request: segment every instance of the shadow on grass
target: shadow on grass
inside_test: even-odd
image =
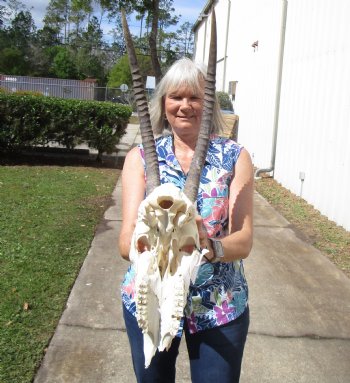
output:
[[[101,160],[97,160],[97,154],[92,154],[86,149],[73,149],[51,148],[36,148],[32,149],[28,149],[4,152],[0,153],[0,166],[16,166],[20,165],[35,166],[75,166],[105,168],[122,169],[125,157],[114,153],[114,155],[103,155]]]

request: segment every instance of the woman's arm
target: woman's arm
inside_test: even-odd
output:
[[[144,198],[145,192],[145,188],[144,169],[140,154],[138,147],[134,147],[126,156],[122,173],[122,224],[119,237],[119,250],[120,254],[124,259],[129,260],[130,245],[133,232],[136,224],[138,209],[140,204]]]
[[[224,254],[223,263],[246,258],[249,254],[251,250],[253,237],[253,195],[254,187],[252,162],[249,153],[244,149],[242,149],[234,169],[234,176],[231,182],[229,194],[229,235],[221,239]],[[210,260],[214,257],[211,241],[207,241],[209,252],[207,256]]]

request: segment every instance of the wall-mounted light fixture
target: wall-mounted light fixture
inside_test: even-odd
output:
[[[259,41],[258,40],[254,42],[251,46],[253,47],[255,53],[256,50],[258,50]]]
[[[301,182],[300,189],[300,191],[299,196],[302,197],[303,191],[303,186],[305,178],[305,173],[304,171],[300,171],[299,174],[299,178]]]

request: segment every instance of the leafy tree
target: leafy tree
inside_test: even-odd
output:
[[[11,75],[21,75],[25,74],[28,66],[28,63],[21,50],[15,47],[7,47],[2,49],[0,53],[0,72],[5,73]]]
[[[0,5],[0,28],[2,29],[4,25],[6,14],[6,7],[4,5]]]
[[[73,0],[69,2],[66,0],[51,0],[45,20],[45,26],[43,30],[54,32],[64,29],[65,40],[69,43],[66,50],[58,52],[55,58],[52,73],[57,77],[72,78],[83,79],[87,77],[97,78],[100,82],[104,81],[106,71],[104,67],[109,58],[104,52],[106,45],[103,41],[103,33],[97,18],[87,14],[92,12],[91,2],[87,0]],[[84,24],[86,18],[90,18],[85,28]],[[63,58],[68,58],[65,64]],[[49,37],[46,32],[46,37]]]
[[[7,32],[5,29],[0,28],[0,51],[6,47],[10,46],[9,45],[8,41]]]
[[[35,25],[31,13],[28,11],[20,11],[11,22],[11,26],[8,30],[8,36],[11,41],[11,45],[17,47],[27,53],[29,46],[34,34],[35,30]]]
[[[59,45],[61,44],[59,36],[59,31],[57,27],[56,28],[51,26],[45,25],[43,28],[38,30],[35,37],[36,42],[38,46],[44,49],[45,48]]]
[[[88,24],[87,29],[83,32],[82,33],[82,40],[84,41],[85,45],[91,49],[96,48],[94,49],[103,47],[103,32],[100,26],[100,24],[98,20],[94,15],[90,20]]]
[[[91,17],[93,10],[92,4],[90,0],[71,0],[71,5],[69,18],[69,22],[73,23],[74,27],[74,31],[73,34],[80,35],[83,31],[83,24],[86,19]]]
[[[177,40],[177,36],[175,32],[172,32],[168,33],[164,31],[160,31],[160,38],[162,39],[163,43],[162,42],[162,47],[159,51],[160,56],[161,54],[161,59],[163,68],[167,68],[171,66],[179,57],[179,53],[174,47]]]
[[[151,25],[151,30],[148,36],[148,42],[153,68],[157,82],[159,82],[162,76],[161,62],[163,61],[162,49],[163,43],[164,29],[172,25],[175,25],[178,21],[178,16],[172,16],[172,12],[176,10],[172,7],[173,3],[173,0],[147,0],[145,1],[136,1],[135,9],[139,14],[141,16],[147,14],[146,21],[146,25]]]
[[[220,108],[224,110],[228,110],[233,111],[233,107],[229,94],[225,92],[218,91],[216,94],[218,98],[220,106]]]
[[[98,79],[100,83],[104,83],[107,70],[104,68],[107,66],[107,62],[109,58],[105,51],[107,44],[103,42],[103,33],[100,27],[100,25],[96,17],[92,17],[89,22],[86,29],[77,35],[72,39],[70,44],[77,69],[78,78],[83,79],[87,77]]]
[[[30,73],[31,69],[31,44],[33,40],[35,29],[34,23],[31,15],[29,11],[19,11],[11,21],[9,26],[1,31],[0,36],[0,53],[1,57],[0,62],[0,72],[8,74],[26,75]]]
[[[110,51],[109,51],[113,61],[113,64],[119,59],[126,53],[126,49],[123,35],[121,19],[121,13],[116,13],[115,18],[114,27],[111,33],[113,41],[111,45],[110,46]]]
[[[30,76],[51,77],[56,77],[53,71],[53,61],[59,50],[59,46],[46,47],[42,47],[38,44],[33,44],[31,51],[31,58],[32,66]]]
[[[74,61],[76,68],[77,72],[77,76],[79,79],[92,78],[97,79],[100,83],[104,81],[105,77],[105,73],[100,58],[95,55],[91,54],[86,48],[79,49],[74,57]]]
[[[69,45],[74,47],[76,52],[83,47],[91,50],[91,54],[100,59],[105,68],[109,66],[110,58],[115,60],[122,56],[125,52],[120,16],[120,8],[123,7],[127,13],[136,12],[136,17],[141,23],[140,33],[138,37],[134,36],[137,48],[141,52],[150,56],[155,76],[158,82],[162,75],[161,66],[167,66],[181,55],[191,55],[190,42],[190,34],[184,25],[181,29],[181,42],[174,43],[174,36],[165,32],[167,27],[178,24],[179,16],[174,15],[173,0],[96,0],[95,3],[99,5],[103,13],[108,15],[110,21],[114,22],[115,27],[113,29],[114,41],[109,54],[101,54],[108,47],[99,45],[102,40],[99,20],[92,18],[93,0],[51,0],[48,9],[48,13],[44,21],[49,22],[51,27],[59,27],[65,37],[63,41],[69,41]],[[85,17],[89,18],[89,23],[86,29],[83,28]],[[144,22],[146,26],[146,33],[142,34]],[[78,56],[85,56],[81,52]],[[102,51],[97,51],[98,46]]]
[[[161,30],[165,30],[167,28],[171,26],[177,25],[179,21],[180,15],[174,15],[175,9],[173,6],[173,0],[161,0],[160,3],[160,23],[159,25]]]
[[[120,87],[121,84],[127,84],[130,88],[132,85],[132,81],[130,69],[129,64],[129,60],[127,55],[123,55],[113,67],[109,73],[108,78],[108,83],[107,83],[109,87]],[[147,76],[152,76],[154,75],[151,61],[150,57],[138,54],[137,57],[141,72],[145,81]]]
[[[68,42],[69,35],[70,31],[69,18],[70,13],[69,0],[51,0],[47,8],[46,14],[44,18],[44,25],[53,29],[59,31],[61,40],[64,42]],[[63,29],[63,34],[61,33]]]
[[[2,0],[7,4],[5,5],[1,5],[0,8],[0,26],[6,26],[10,25],[12,20],[17,16],[20,11],[29,11],[29,10],[25,4],[19,0]]]
[[[106,80],[108,71],[112,69],[116,71],[113,64],[126,54],[120,19],[120,6],[124,7],[127,13],[135,13],[141,24],[139,37],[134,36],[135,45],[139,54],[140,66],[144,67],[144,75],[155,75],[159,80],[163,68],[168,66],[181,55],[190,55],[192,50],[190,27],[181,26],[177,32],[167,32],[167,28],[178,23],[179,16],[175,15],[172,0],[50,0],[44,20],[44,27],[36,31],[32,16],[25,2],[18,0],[3,0],[5,5],[0,5],[0,69],[1,73],[82,79],[88,77],[97,78],[101,84]],[[101,29],[101,20],[94,16],[94,12],[96,4],[101,8],[101,15],[107,15],[114,24],[113,32],[114,40],[112,44],[107,44],[103,39],[103,33]],[[121,70],[123,80],[119,84],[123,82],[130,85],[130,81],[124,75],[125,70]],[[109,79],[115,77],[113,81],[117,78],[112,72]]]
[[[192,24],[188,22],[184,22],[176,32],[177,40],[176,44],[176,48],[182,55],[190,58],[193,52],[193,24]]]
[[[52,70],[52,64],[54,58],[58,52],[58,47],[61,45],[59,37],[59,31],[49,26],[44,26],[43,28],[38,30],[35,35],[33,41],[31,48],[31,55],[30,59],[32,63],[32,68],[31,75],[35,76],[50,77],[53,75]]]
[[[173,47],[169,43],[174,37],[174,32],[166,32],[166,29],[177,24],[179,19],[179,15],[174,15],[175,10],[172,5],[173,5],[173,0],[160,0],[159,19],[159,26],[157,43],[158,51],[158,55],[162,68],[166,68],[174,62],[178,56],[173,50]]]
[[[132,83],[131,74],[129,66],[128,56],[126,55],[122,57],[118,60],[118,61],[112,68],[109,73],[107,85],[110,87],[114,87],[116,88],[120,87],[121,84],[127,84],[129,87]]]
[[[55,56],[53,60],[52,72],[56,77],[66,79],[75,79],[77,76],[77,69],[74,61],[73,56],[69,49],[65,47],[59,47],[58,52]]]
[[[159,81],[162,76],[161,66],[158,55],[158,49],[159,45],[158,36],[158,31],[162,6],[163,8],[166,4],[167,10],[174,0],[140,0],[124,1],[100,0],[99,3],[106,8],[111,19],[120,13],[120,7],[124,7],[126,12],[126,13],[135,10],[138,14],[142,24],[146,14],[146,24],[151,26],[151,30],[148,36],[148,43],[150,50],[150,56],[152,61],[153,71],[155,74],[156,80]],[[162,15],[167,15],[169,14],[163,11]]]

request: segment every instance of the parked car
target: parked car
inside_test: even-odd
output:
[[[111,101],[115,103],[125,104],[128,105],[129,103],[124,97],[118,96],[116,96],[112,98]]]
[[[221,113],[224,114],[235,114],[234,111],[234,110],[221,109]]]

